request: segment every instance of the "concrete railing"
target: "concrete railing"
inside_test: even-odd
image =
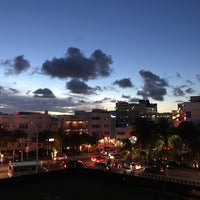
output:
[[[194,196],[200,198],[200,183],[198,182],[187,180],[176,179],[162,176],[146,174],[141,174],[137,176],[122,174],[117,174],[115,173],[92,169],[84,168],[83,169],[61,170],[57,170],[44,173],[40,173],[36,174],[17,177],[13,178],[1,179],[0,182],[0,189],[2,189],[9,186],[9,187],[18,186],[30,183],[33,184],[33,183],[37,184],[37,182],[41,182],[41,180],[48,180],[53,179],[53,180],[65,178],[68,176],[80,176],[85,179],[89,178],[91,179],[108,181],[112,182],[123,182],[123,185],[126,186],[126,184],[131,185],[134,187],[141,187],[151,189],[156,191],[165,192],[186,196]]]

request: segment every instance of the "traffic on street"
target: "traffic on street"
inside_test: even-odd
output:
[[[198,170],[190,169],[171,169],[166,168],[165,170],[165,174],[163,174],[158,171],[154,171],[156,172],[146,170],[148,166],[137,164],[139,163],[132,163],[134,164],[127,166],[129,165],[113,164],[106,156],[102,156],[102,154],[94,154],[84,153],[77,156],[69,156],[66,158],[59,160],[52,159],[50,160],[40,160],[41,165],[45,170],[45,172],[53,171],[54,170],[58,170],[66,168],[67,170],[66,166],[69,162],[68,166],[73,167],[71,166],[76,167],[77,163],[83,167],[86,168],[102,170],[107,170],[105,171],[112,172],[122,174],[126,174],[136,176],[144,176],[149,177],[146,175],[150,174],[154,174],[162,176],[163,175],[170,178],[175,178],[180,179],[200,182],[200,173]],[[0,179],[9,178],[8,173],[8,163],[2,163],[4,164],[0,164]],[[73,165],[71,164],[70,163],[73,163]]]

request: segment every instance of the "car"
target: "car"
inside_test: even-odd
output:
[[[159,166],[148,166],[150,167],[146,167],[143,172],[146,173],[154,174],[163,175],[167,175],[167,172],[166,168]]]
[[[94,168],[97,169],[107,171],[111,170],[110,169],[110,167],[107,163],[103,162],[95,162],[94,164]]]
[[[53,160],[56,160],[54,161],[59,160],[66,160],[67,159],[67,155],[64,153],[62,154],[60,154],[53,158]]]
[[[122,166],[122,168],[121,169],[123,174],[131,174],[132,172],[132,168],[129,166]]]
[[[131,161],[130,166],[132,169],[133,170],[137,170],[142,169],[142,167],[140,163],[134,162],[132,162]]]
[[[123,174],[133,174],[134,172],[135,171],[141,169],[142,169],[142,168],[141,164],[140,164],[136,162],[131,162],[130,164],[126,164],[122,165],[122,166],[121,170]]]
[[[106,162],[107,158],[102,156],[92,156],[91,159],[91,161],[96,162]]]
[[[66,160],[68,161],[64,161],[60,162],[60,168],[63,169],[68,169],[83,168],[84,167],[83,162],[80,160]]]

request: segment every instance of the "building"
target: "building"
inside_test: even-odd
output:
[[[76,111],[74,115],[67,115],[59,117],[59,121],[63,123],[59,123],[62,124],[62,127],[60,126],[64,131],[67,134],[73,133],[77,133],[81,134],[84,133],[88,133],[88,122],[87,118],[86,113],[85,111]]]
[[[88,124],[88,131],[89,135],[94,136],[94,137],[99,139],[105,137],[111,137],[111,113],[108,111],[100,109],[93,109],[92,112],[88,112],[87,114]]]
[[[22,139],[12,146],[8,145],[7,149],[10,150],[26,149],[29,151],[35,151],[36,147],[36,141],[37,135],[41,132],[46,130],[50,130],[52,123],[52,119],[50,115],[49,116],[47,111],[45,111],[44,115],[43,113],[29,112],[18,112],[18,111],[13,114],[9,114],[9,115],[4,114],[0,115],[0,122],[1,128],[3,128],[9,131],[14,131],[16,130],[21,131],[27,134],[27,137]],[[43,146],[39,143],[39,147]]]
[[[150,100],[139,100],[139,103],[132,103],[124,102],[120,101],[116,103],[116,127],[125,127],[129,124],[132,124],[135,120],[136,118],[141,117],[149,118],[154,119],[157,113],[157,104],[152,104],[148,101]]]
[[[190,102],[186,102],[179,104],[178,103],[179,117],[179,121],[181,122],[185,121],[192,122],[195,124],[196,124],[200,123],[200,96],[191,96],[190,98]]]
[[[129,125],[125,127],[116,127],[116,141],[122,141],[126,139],[131,137],[131,133],[133,129],[133,126],[131,125]]]

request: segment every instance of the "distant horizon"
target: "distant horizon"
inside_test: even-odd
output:
[[[101,108],[91,108],[91,110],[90,111],[88,110],[79,109],[75,110],[74,111],[73,113],[69,113],[65,112],[66,113],[53,112],[49,110],[40,111],[36,111],[32,110],[30,111],[26,110],[28,111],[24,110],[17,110],[12,113],[4,113],[0,111],[0,114],[16,114],[17,112],[21,113],[19,112],[26,113],[39,113],[43,114],[41,113],[45,114],[45,112],[48,112],[48,114],[53,115],[70,115],[75,114],[76,110],[77,111],[93,112],[91,111],[97,109],[102,110],[104,110],[109,112],[110,111],[114,111],[117,109],[113,109],[109,110],[111,109]],[[172,111],[177,110],[178,110],[178,108],[170,111],[159,112],[157,108],[157,113],[172,113]],[[130,102],[122,101],[118,101],[115,103],[120,102],[125,102],[130,104],[134,103],[138,104],[137,103],[139,104],[139,100],[138,102]],[[158,103],[153,103],[149,101],[151,105],[152,104],[156,104]],[[149,100],[147,99],[138,99],[141,100]],[[177,103],[177,107],[178,105],[180,103]]]

